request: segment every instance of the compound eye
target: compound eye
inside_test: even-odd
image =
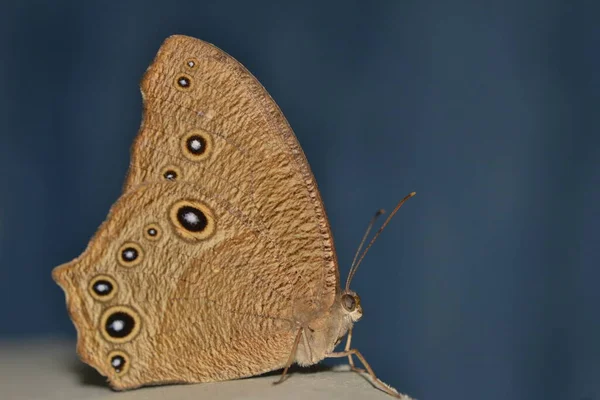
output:
[[[355,310],[357,303],[353,295],[348,294],[344,294],[342,297],[341,302],[342,300],[342,305],[346,311],[351,312]]]

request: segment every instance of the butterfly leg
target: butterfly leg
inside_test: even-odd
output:
[[[285,379],[289,368],[292,364],[294,360],[299,342],[303,332],[303,328],[300,328],[295,338],[293,346],[285,366],[284,370],[279,380],[275,382],[274,383],[274,384],[278,384],[282,383]]]
[[[360,352],[356,349],[351,349],[341,352],[334,352],[327,355],[326,357],[330,358],[334,358],[349,357],[353,355],[357,357],[365,367],[367,372],[370,376],[372,380],[372,384],[377,388],[390,395],[397,398],[405,400],[411,400],[411,398],[405,395],[399,393],[393,388],[382,381],[377,377],[372,369]]]
[[[351,370],[357,372],[362,373],[366,372],[365,369],[359,368],[354,365],[352,354],[348,354],[348,359]],[[347,339],[345,347],[345,350],[347,353],[350,349],[352,337],[352,327],[348,330]]]

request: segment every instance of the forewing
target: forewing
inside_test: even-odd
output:
[[[163,179],[198,182],[244,211],[261,232],[272,239],[287,267],[287,275],[300,278],[295,284],[293,296],[313,308],[317,312],[327,310],[333,302],[338,285],[338,271],[330,228],[315,180],[302,150],[293,132],[277,105],[257,80],[238,62],[221,50],[205,42],[185,36],[173,36],[166,40],[146,73],[141,86],[144,102],[144,115],[141,128],[132,150],[132,161],[125,187],[126,191],[145,181]]]

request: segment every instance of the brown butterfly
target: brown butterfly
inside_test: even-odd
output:
[[[365,252],[353,264],[344,289],[340,288],[338,266],[331,231],[314,177],[298,141],[276,103],[256,79],[238,61],[212,45],[190,37],[172,36],[165,41],[141,82],[144,109],[143,122],[132,149],[132,158],[123,193],[81,256],[53,270],[53,277],[65,292],[69,312],[78,332],[78,353],[82,359],[107,377],[115,389],[129,389],[149,384],[218,381],[251,376],[285,367],[281,382],[291,364],[312,365],[328,357],[347,357],[354,370],[352,355],[360,359],[376,386],[395,397],[402,396],[379,380],[360,353],[350,347],[353,323],[363,316],[359,296],[348,287]],[[346,334],[348,339],[344,351],[333,350]],[[401,201],[381,229],[411,194]]]

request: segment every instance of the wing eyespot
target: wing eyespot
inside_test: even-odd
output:
[[[95,299],[102,302],[107,301],[113,298],[116,294],[118,290],[118,286],[115,280],[111,277],[107,275],[96,275],[90,282],[88,288],[90,295]]]
[[[161,238],[162,234],[162,230],[159,225],[155,223],[151,223],[144,228],[144,237],[148,240],[153,241],[157,241]]]
[[[216,222],[212,210],[205,204],[198,201],[182,200],[172,204],[169,214],[170,221],[176,233],[184,239],[192,241],[199,241],[207,239],[213,235],[216,230]]]
[[[131,308],[126,306],[114,306],[106,310],[102,315],[100,322],[100,329],[103,337],[108,341],[114,343],[124,343],[133,339],[139,332],[141,328],[141,320],[137,312]]]
[[[186,74],[181,73],[177,75],[174,81],[174,85],[177,90],[184,91],[189,91],[192,87],[192,77]]]
[[[162,178],[163,178],[167,180],[174,181],[178,180],[182,178],[182,174],[181,169],[176,166],[170,165],[168,166],[167,166],[162,169],[161,174]]]
[[[124,267],[133,267],[139,265],[142,261],[144,257],[144,253],[142,248],[139,244],[132,242],[125,242],[119,249],[117,253],[117,260],[120,265]]]
[[[185,65],[188,69],[193,70],[197,69],[198,63],[196,59],[194,58],[190,58],[185,61]]]
[[[180,144],[181,150],[184,156],[190,160],[195,162],[203,160],[209,156],[213,147],[213,143],[211,135],[203,129],[195,129],[182,136]]]
[[[130,367],[130,358],[128,354],[120,350],[116,350],[109,353],[107,357],[107,362],[115,372],[117,376],[121,376],[125,375],[128,371]]]

